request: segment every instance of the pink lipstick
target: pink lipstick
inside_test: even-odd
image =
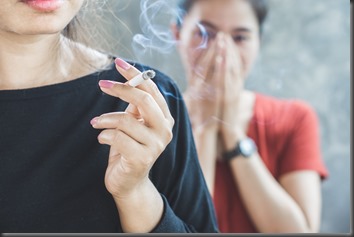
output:
[[[41,12],[50,12],[54,11],[58,9],[63,5],[64,1],[65,0],[22,0],[22,2],[30,7],[35,10]]]

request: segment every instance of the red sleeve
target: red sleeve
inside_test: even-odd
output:
[[[321,151],[320,147],[319,124],[317,116],[311,107],[304,103],[296,101],[298,102],[293,102],[293,108],[289,114],[289,123],[290,127],[286,142],[283,151],[279,169],[280,173],[280,176],[289,172],[301,170],[312,170],[318,172],[321,178],[324,179],[328,177],[328,172],[322,159]]]

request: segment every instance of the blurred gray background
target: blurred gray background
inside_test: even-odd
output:
[[[322,233],[351,233],[351,176],[350,163],[351,159],[350,140],[351,117],[350,102],[350,63],[351,59],[350,50],[350,0],[269,0],[270,6],[270,13],[265,26],[262,50],[258,61],[246,85],[250,89],[263,93],[281,98],[297,98],[307,101],[316,111],[320,120],[322,154],[330,174],[329,178],[323,182]],[[172,40],[169,30],[170,21],[176,18],[175,0],[96,0],[98,4],[94,14],[86,10],[87,16],[98,15],[89,24],[90,30],[94,30],[97,34],[104,35],[105,41],[96,42],[96,46],[124,58],[141,62],[160,70],[174,79],[183,91],[186,85],[182,65],[175,49],[176,43]]]

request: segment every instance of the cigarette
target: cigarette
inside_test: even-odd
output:
[[[128,85],[135,87],[139,85],[145,81],[146,80],[152,79],[154,78],[156,74],[155,71],[151,70],[147,70],[139,74],[130,80],[128,81]]]

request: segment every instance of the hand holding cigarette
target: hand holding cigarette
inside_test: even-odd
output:
[[[154,163],[170,142],[172,138],[172,129],[174,124],[174,120],[171,114],[168,106],[163,96],[154,82],[148,79],[154,78],[156,74],[153,70],[141,71],[121,59],[116,59],[116,66],[121,75],[127,79],[126,83],[114,81],[101,80],[99,83],[101,90],[107,94],[121,99],[129,103],[128,108],[124,111],[103,114],[91,120],[93,128],[103,130],[98,137],[99,143],[109,145],[110,147],[108,166],[106,172],[105,182],[107,189],[113,196],[118,206],[126,206],[119,201],[129,199],[130,195],[141,191],[143,192],[154,187],[150,185],[149,172]],[[159,193],[155,189],[151,192]],[[139,85],[139,88],[134,88]]]

